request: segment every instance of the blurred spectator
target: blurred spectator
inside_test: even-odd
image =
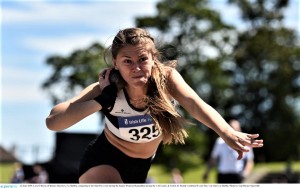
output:
[[[15,171],[11,179],[11,183],[23,183],[24,179],[24,175],[23,166],[21,163],[17,162],[13,165],[15,165]]]
[[[37,184],[49,183],[48,178],[48,174],[46,170],[45,170],[43,166],[36,164],[35,166],[34,164],[33,170],[35,174],[35,176],[31,178],[29,183],[39,183]]]
[[[180,183],[178,184],[183,183],[183,178],[181,174],[181,171],[179,169],[175,168],[173,168],[171,172],[172,179],[172,183]]]
[[[252,147],[249,152],[246,152],[241,160],[237,160],[238,153],[226,144],[223,139],[219,137],[216,141],[209,160],[206,172],[204,174],[203,178],[204,182],[207,182],[208,176],[211,169],[216,165],[218,172],[217,179],[218,183],[241,183],[245,177],[249,175],[253,168],[254,164],[254,156]],[[235,131],[241,131],[240,123],[236,120],[230,120],[229,123]]]
[[[285,171],[285,175],[288,180],[290,180],[292,177],[293,172],[292,171],[292,164],[291,160],[288,160],[286,164]]]
[[[146,179],[145,183],[150,184],[156,183],[155,179],[153,177],[149,176],[146,178]]]

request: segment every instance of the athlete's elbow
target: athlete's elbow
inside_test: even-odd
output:
[[[62,130],[63,124],[63,118],[62,118],[64,106],[63,107],[63,103],[56,105],[51,111],[49,115],[46,118],[45,122],[48,129],[54,131],[58,131]]]
[[[59,127],[61,127],[55,120],[51,115],[47,117],[46,120],[46,127],[50,130],[54,131],[58,131],[63,130]]]
[[[51,117],[47,116],[49,117],[47,117],[45,123],[46,121],[46,127],[50,130],[51,130],[55,131],[54,127],[52,123]]]

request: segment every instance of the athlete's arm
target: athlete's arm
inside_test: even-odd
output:
[[[67,128],[73,125],[88,116],[98,111],[102,108],[100,104],[94,100],[92,100],[100,94],[100,89],[98,81],[97,83],[92,84],[86,88],[77,96],[67,101],[60,103],[53,107],[53,108],[50,113],[50,114],[46,119],[46,124],[48,128],[48,129],[57,131],[66,129]]]
[[[212,129],[220,136],[224,139],[225,142],[239,153],[238,159],[242,159],[242,152],[247,152],[250,150],[245,146],[256,147],[262,147],[262,140],[256,140],[251,143],[251,139],[255,139],[260,135],[256,134],[248,134],[235,131],[221,116],[218,112],[209,105],[202,100],[197,94],[184,80],[177,70],[173,69],[169,72],[168,81],[168,85],[169,91],[174,99],[178,101],[180,105],[184,108],[196,119]]]
[[[174,99],[178,101],[180,105],[188,111],[194,118],[203,123],[215,131],[219,134],[225,132],[231,131],[233,130],[225,121],[216,110],[202,100],[192,88],[187,84],[175,68],[171,70],[168,79],[168,85],[169,91]]]

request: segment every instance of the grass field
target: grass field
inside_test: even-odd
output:
[[[277,162],[275,163],[260,163],[255,165],[254,169],[248,179],[244,180],[248,183],[254,183],[255,179],[251,179],[254,178],[260,178],[260,176],[264,175],[271,172],[284,172],[286,168],[286,163],[282,162]],[[205,183],[202,181],[202,177],[204,173],[205,169],[203,166],[198,166],[196,167],[187,171],[187,172],[183,173],[184,184],[185,183]],[[153,178],[157,183],[170,183],[171,178],[171,174],[163,169],[162,166],[153,165],[149,173],[149,177]],[[211,171],[207,184],[208,183],[216,183],[216,171],[215,169]],[[300,161],[298,162],[293,162],[292,165],[292,170],[295,172],[300,172]]]
[[[262,163],[256,164],[254,169],[250,176],[251,177],[263,175],[267,173],[274,172],[284,172],[286,167],[286,163],[282,162],[277,162],[275,163]],[[149,173],[149,177],[151,177],[155,182],[156,183],[170,183],[171,181],[171,176],[170,172],[166,171],[162,166],[158,165],[153,165],[150,170]],[[202,178],[205,169],[202,165],[190,169],[184,173],[183,174],[184,183],[203,183]],[[0,183],[9,183],[14,171],[14,164],[0,164]],[[296,162],[292,162],[292,170],[295,172],[300,172],[300,161]],[[216,176],[216,172],[217,171],[213,170],[210,175],[207,183],[216,183],[215,174]],[[251,183],[251,181],[248,182]]]
[[[9,183],[12,176],[13,175],[15,166],[14,163],[3,163],[5,164],[0,164],[0,183]]]

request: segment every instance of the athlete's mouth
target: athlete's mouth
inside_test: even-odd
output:
[[[135,79],[144,77],[144,75],[140,75],[139,76],[135,76],[131,77]]]

